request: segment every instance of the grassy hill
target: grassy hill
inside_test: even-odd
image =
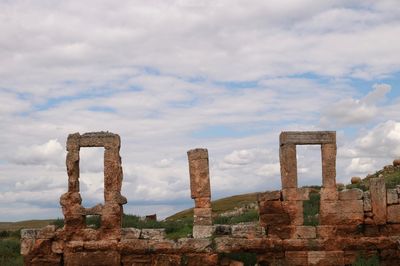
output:
[[[26,220],[28,221],[8,222],[0,222],[0,231],[16,231],[25,228],[41,228],[46,226],[54,222],[54,220]]]
[[[231,211],[238,207],[242,207],[249,204],[257,202],[257,196],[258,192],[253,192],[255,193],[250,193],[246,194],[236,195],[212,201],[211,206],[212,204],[213,215],[218,215],[224,212]],[[167,221],[181,220],[193,217],[193,208],[190,208],[177,213],[173,215],[166,218]]]
[[[350,184],[345,187],[348,188],[359,188],[363,190],[368,190],[369,188],[369,180],[372,178],[376,178],[380,176],[384,178],[385,180],[386,188],[394,188],[398,185],[400,185],[400,167],[395,167],[391,165],[387,165],[382,168],[382,169],[377,171],[373,174],[368,175],[360,181],[362,182],[358,184]]]

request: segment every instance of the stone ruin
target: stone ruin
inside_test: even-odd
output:
[[[41,229],[26,229],[21,231],[21,253],[24,257],[25,265],[39,266],[48,265],[105,265],[109,266],[120,265],[142,266],[149,265],[171,266],[176,265],[202,266],[207,265],[244,265],[243,263],[229,259],[222,254],[246,253],[255,256],[258,265],[351,265],[360,253],[366,256],[377,255],[382,265],[400,265],[400,189],[386,189],[383,178],[374,178],[370,180],[370,190],[349,189],[341,191],[336,190],[336,133],[330,132],[282,132],[280,136],[280,155],[282,190],[260,193],[258,197],[259,223],[247,223],[235,225],[212,225],[212,217],[208,154],[207,149],[196,149],[188,151],[191,196],[195,202],[194,214],[193,237],[182,238],[176,241],[166,239],[164,229],[149,229],[121,228],[122,205],[126,203],[126,198],[121,195],[122,173],[120,153],[120,139],[118,135],[105,132],[69,135],[67,142],[67,150],[68,192],[62,195],[60,200],[66,224],[60,230],[51,225]],[[319,220],[319,226],[304,226],[303,201],[309,200],[310,188],[297,188],[296,145],[321,145],[322,165],[322,183]],[[104,203],[90,208],[83,208],[79,190],[79,147],[104,147]],[[102,224],[98,230],[87,226],[85,221],[86,215],[100,215]]]

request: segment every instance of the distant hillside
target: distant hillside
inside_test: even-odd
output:
[[[236,195],[212,201],[211,206],[212,204],[213,215],[219,215],[225,212],[231,211],[238,208],[257,203],[257,194],[260,192],[250,193],[246,194]],[[192,208],[179,212],[171,216],[165,219],[171,221],[177,220],[181,220],[193,217],[193,208]]]
[[[348,188],[356,187],[364,190],[368,190],[369,188],[369,182],[370,178],[375,178],[380,176],[384,178],[386,184],[386,188],[394,188],[398,185],[400,185],[400,166],[387,165],[382,168],[382,169],[377,171],[373,174],[368,175],[360,181],[362,182],[358,184],[352,184],[345,186]]]
[[[55,221],[53,220],[26,220],[28,221],[8,222],[0,222],[0,231],[16,231],[25,228],[41,228],[46,226]]]

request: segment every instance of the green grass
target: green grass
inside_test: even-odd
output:
[[[125,228],[131,227],[141,229],[145,228],[149,229],[160,228],[164,228],[166,232],[166,237],[169,239],[178,239],[187,236],[192,233],[193,223],[193,217],[187,218],[181,220],[173,221],[148,221],[142,220],[139,216],[127,214],[123,214],[122,227]],[[100,227],[101,222],[99,216],[89,216],[86,220],[86,224],[92,226],[96,229]],[[61,228],[64,224],[63,219],[60,218],[53,221],[53,223],[57,228]]]
[[[19,238],[3,238],[5,239],[0,239],[0,265],[5,266],[23,265],[23,260],[21,255],[20,254],[20,242]]]
[[[229,217],[223,216],[218,216],[214,217],[213,222],[215,224],[236,224],[244,222],[257,222],[259,219],[259,214],[257,210],[250,210],[238,216],[227,216]]]
[[[380,265],[379,261],[379,257],[376,255],[372,256],[368,258],[363,254],[359,254],[356,259],[356,261],[351,265],[354,266],[378,266]]]
[[[303,201],[303,209],[304,225],[311,226],[315,226],[319,224],[319,221],[316,215],[319,214],[320,202],[320,196],[319,192],[311,192],[309,196],[309,200]]]
[[[387,173],[385,176],[386,189],[387,188],[395,188],[397,184],[398,186],[400,183],[400,171],[396,171],[392,173]]]

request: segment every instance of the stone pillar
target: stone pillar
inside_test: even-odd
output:
[[[211,198],[211,194],[209,172],[209,166],[208,153],[207,149],[194,149],[187,152],[188,156],[190,178],[191,198],[195,200],[194,216],[193,237],[198,238],[209,237],[212,233],[212,219]]]
[[[80,140],[80,136],[79,132],[74,134],[70,134],[67,139],[67,150],[66,163],[68,178],[68,192],[63,194],[60,199],[60,204],[61,204],[64,217],[64,221],[65,227],[67,232],[73,232],[74,230],[83,228],[86,226],[85,222],[84,209],[81,205],[82,200],[79,191],[79,162]]]
[[[322,168],[322,186],[325,188],[332,188],[336,189],[336,145],[335,143],[332,143],[328,144],[322,144],[321,146]]]
[[[297,168],[296,149],[296,145],[294,144],[281,144],[279,153],[280,157],[281,179],[282,185],[282,189],[291,188],[297,188]]]
[[[122,169],[121,162],[121,158],[119,154],[120,148],[120,137],[116,134],[114,138],[110,138],[110,140],[104,144],[104,195],[105,203],[103,211],[102,220],[102,229],[114,229],[119,230],[122,226],[122,220],[123,210],[122,205],[127,202],[126,198],[121,195],[121,191],[123,174]]]
[[[386,193],[385,182],[384,178],[371,178],[370,181],[370,189],[371,203],[373,216],[373,220],[376,225],[381,225],[386,223],[387,216],[386,207]]]

